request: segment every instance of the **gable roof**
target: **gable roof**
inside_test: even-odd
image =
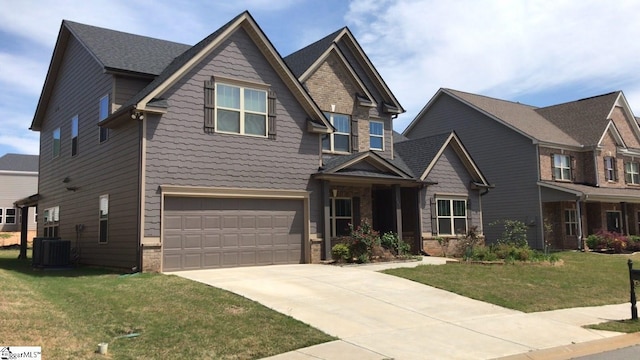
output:
[[[617,104],[621,104],[628,114],[633,117],[621,91],[615,92],[555,105],[540,108],[528,105],[450,89],[441,88],[436,93],[409,125],[402,134],[407,135],[419,120],[440,97],[445,94],[469,106],[537,143],[543,143],[580,148],[588,146],[597,146],[604,135],[608,130],[617,133],[616,125],[611,126],[611,113]],[[640,138],[640,128],[635,123],[634,131]],[[620,139],[619,143],[624,146]]]
[[[583,145],[597,145],[609,123],[609,115],[616,102],[617,99],[621,92],[617,91],[606,94],[537,109],[535,111],[542,116],[557,126],[564,132]]]
[[[405,111],[378,72],[351,32],[348,27],[344,27],[319,40],[285,57],[284,60],[293,72],[299,79],[315,64],[329,52],[335,49],[341,49],[337,45],[341,40],[354,50],[354,54],[370,77],[374,80],[374,86],[377,86],[384,99],[382,99],[383,107],[387,112],[396,113],[403,113]],[[351,68],[354,65],[347,63]]]
[[[481,185],[485,187],[491,187],[455,133],[456,132],[450,132],[422,138],[400,142],[394,144],[394,149],[397,155],[404,160],[407,165],[418,179],[424,181],[437,162],[444,151],[449,146],[451,146],[463,163],[469,173],[475,181],[477,185]]]
[[[122,116],[135,109],[146,110],[163,109],[161,99],[154,98],[172,85],[201,60],[238,28],[242,27],[254,41],[314,122],[311,131],[330,132],[333,128],[313,100],[287,66],[271,42],[262,31],[248,11],[244,11],[194,46],[186,45],[67,21],[63,21],[42,92],[31,127],[32,130],[40,130],[45,110],[55,82],[57,71],[61,64],[67,44],[71,36],[76,38],[106,72],[117,72],[149,77],[154,80],[106,119],[101,122],[100,126],[106,126],[126,118]]]
[[[32,172],[36,174],[39,170],[39,156],[35,155],[15,154],[10,153],[3,155],[0,159],[0,171]]]
[[[391,179],[407,181],[412,183],[416,183],[416,178],[407,165],[401,160],[390,160],[372,151],[353,153],[349,155],[338,156],[328,159],[320,169],[316,175],[317,178],[325,178],[328,176],[334,176],[358,178],[383,179]]]

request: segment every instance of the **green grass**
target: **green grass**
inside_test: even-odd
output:
[[[139,274],[126,276],[103,270],[92,269],[52,270],[31,270],[30,263],[17,260],[18,251],[0,251],[0,283],[2,287],[0,339],[3,345],[42,347],[43,357],[61,359],[103,359],[105,356],[95,354],[98,342],[109,342],[108,357],[120,359],[196,358],[201,359],[252,359],[265,357],[332,340],[333,338],[309,326],[235,294],[174,276],[155,274]],[[138,333],[137,337],[117,338],[130,333]]]
[[[640,320],[632,320],[628,319],[630,320],[611,321],[599,324],[591,325],[585,327],[600,330],[614,331],[617,332],[629,333],[640,332]]]
[[[467,264],[463,263],[387,270],[386,273],[402,277],[469,297],[513,309],[529,312],[544,311],[565,308],[623,303],[629,300],[629,281],[627,263],[628,255],[611,255],[575,252],[563,252],[557,254],[564,262],[563,266],[528,265],[520,264],[494,265]],[[635,268],[640,268],[640,254],[631,257],[636,263]]]

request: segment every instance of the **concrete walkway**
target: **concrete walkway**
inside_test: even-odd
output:
[[[584,329],[582,325],[629,317],[629,304],[624,304],[591,308],[580,308],[528,314],[475,300],[400,278],[376,272],[384,268],[415,266],[419,263],[387,263],[364,266],[289,265],[175,272],[180,276],[234,292],[308,324],[340,340],[301,349],[269,358],[273,360],[292,359],[469,359],[491,359],[598,340],[620,335],[616,333]],[[443,264],[445,259],[426,257],[421,263]]]

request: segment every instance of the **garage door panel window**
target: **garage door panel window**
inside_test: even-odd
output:
[[[438,226],[437,233],[440,235],[454,235],[457,233],[466,233],[467,227],[467,207],[466,200],[456,199],[437,199],[437,222]]]

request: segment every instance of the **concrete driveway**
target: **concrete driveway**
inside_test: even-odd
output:
[[[576,343],[602,339],[620,334],[584,329],[580,325],[627,317],[628,305],[623,304],[578,312],[565,311],[527,314],[467,298],[448,292],[400,278],[372,271],[395,265],[342,267],[334,266],[304,264],[176,272],[176,275],[228,290],[258,302],[281,313],[291,316],[341,340],[315,346],[276,356],[271,359],[426,359],[489,359]]]

